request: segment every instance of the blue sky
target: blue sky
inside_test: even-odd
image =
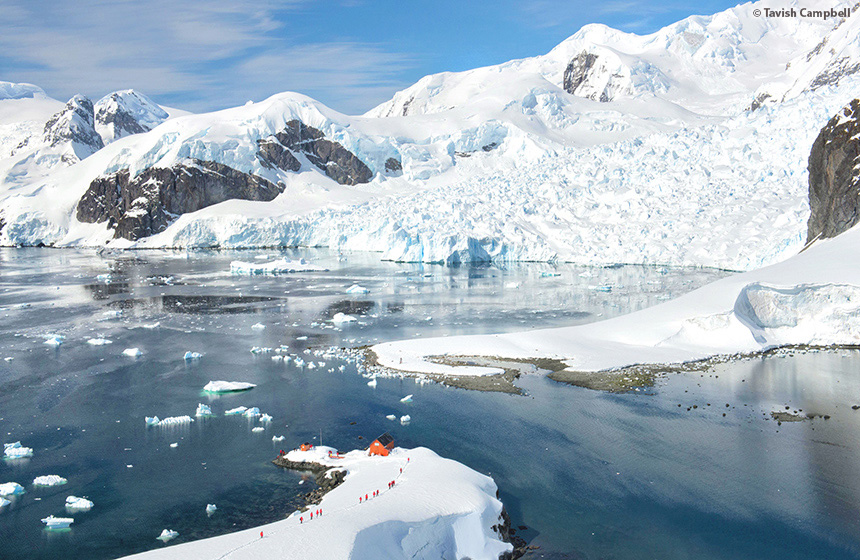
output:
[[[553,0],[474,2],[459,0],[412,1],[216,0],[77,0],[69,3],[52,0],[0,0],[0,80],[36,83],[52,96],[64,100],[79,92],[96,99],[118,89],[136,88],[162,104],[198,111],[226,108],[288,90],[302,92],[346,113],[362,113],[428,73],[457,71],[545,53],[587,23],[602,23],[628,32],[649,33],[692,14],[711,14],[737,4],[726,0],[650,2],[638,0],[611,0],[602,2]]]

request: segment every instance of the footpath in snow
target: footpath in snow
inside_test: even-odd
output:
[[[497,488],[493,480],[455,461],[443,458],[427,448],[404,449],[395,447],[388,456],[369,456],[366,450],[356,450],[340,456],[334,448],[319,446],[306,451],[294,450],[287,454],[287,459],[294,462],[311,462],[346,471],[345,480],[305,512],[295,512],[286,519],[271,524],[217,537],[176,545],[127,557],[131,559],[210,560],[220,559],[241,560],[277,559],[281,560],[342,559],[379,559],[464,558],[497,560],[501,554],[513,550],[511,545],[501,541],[492,527],[501,523],[502,504],[496,497]]]
[[[855,228],[835,238],[818,242],[806,251],[775,265],[725,278],[667,303],[631,314],[592,324],[495,335],[462,336],[390,342],[371,347],[381,366],[401,371],[454,376],[501,374],[501,369],[489,367],[453,366],[427,361],[431,356],[487,356],[521,359],[550,358],[564,361],[570,371],[585,372],[604,371],[631,365],[677,363],[703,359],[714,355],[754,352],[785,345],[860,344],[860,262],[855,253],[860,240],[860,229]]]

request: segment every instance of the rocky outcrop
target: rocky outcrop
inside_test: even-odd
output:
[[[271,462],[279,467],[300,471],[309,471],[314,473],[314,478],[317,488],[307,493],[297,496],[303,499],[306,505],[320,503],[324,495],[338,486],[345,480],[346,472],[342,469],[335,467],[326,466],[320,463],[299,461],[298,462],[289,460],[285,455],[280,455]]]
[[[129,135],[147,132],[168,118],[169,114],[146,96],[133,90],[126,90],[112,93],[98,101],[95,105],[95,128],[103,140],[105,144]]]
[[[599,56],[583,51],[572,59],[565,70],[563,78],[563,89],[569,93],[576,95],[576,91],[587,79],[592,68],[593,68]]]
[[[259,176],[242,172],[222,164],[210,161],[188,160],[168,168],[149,168],[133,178],[127,169],[93,180],[78,204],[76,214],[78,220],[87,223],[107,222],[109,228],[115,228],[114,237],[135,240],[163,231],[179,215],[197,210],[231,199],[238,199],[258,201],[271,201],[282,192],[283,186],[278,186]]]
[[[834,116],[820,132],[813,145],[808,162],[810,216],[807,227],[807,244],[817,239],[834,237],[851,228],[860,221],[860,99],[855,99]]]
[[[268,137],[258,140],[258,148],[257,157],[263,165],[288,171],[298,171],[301,165],[293,152],[302,153],[314,165],[323,171],[331,178],[341,184],[352,185],[369,182],[373,176],[373,171],[354,154],[337,142],[326,139],[320,130],[306,125],[297,119],[287,122],[284,130]]]
[[[68,101],[63,110],[54,115],[44,126],[43,138],[44,143],[53,147],[66,143],[70,144],[77,159],[83,159],[105,146],[102,139],[94,128],[94,109],[92,101],[82,95],[76,95]]]
[[[385,165],[385,170],[390,173],[394,173],[402,171],[402,165],[401,161],[395,158],[391,157],[386,160]]]

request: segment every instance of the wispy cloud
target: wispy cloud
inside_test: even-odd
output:
[[[0,79],[34,82],[59,98],[82,92],[96,97],[117,89],[136,88],[154,97],[194,110],[219,108],[291,89],[319,98],[345,112],[365,110],[403,86],[394,76],[411,63],[408,56],[387,51],[383,46],[352,41],[306,44],[290,38],[303,34],[291,28],[291,20],[310,0],[188,0],[180,4],[171,0],[85,0],[61,3],[50,0],[0,0]]]

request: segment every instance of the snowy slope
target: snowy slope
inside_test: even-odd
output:
[[[855,228],[837,237],[817,243],[804,252],[775,265],[725,278],[672,301],[628,315],[588,325],[505,334],[438,338],[385,343],[372,347],[382,365],[407,371],[456,375],[482,375],[499,372],[490,368],[451,367],[425,361],[425,356],[452,355],[479,355],[521,358],[549,357],[563,360],[575,371],[597,371],[644,363],[675,363],[701,359],[713,355],[755,351],[789,344],[860,345],[860,263],[855,254],[860,238],[860,228]]]
[[[469,558],[476,560],[497,560],[502,553],[511,551],[511,545],[500,541],[492,526],[500,523],[502,505],[496,497],[496,486],[492,479],[454,461],[442,458],[427,448],[406,449],[395,448],[388,457],[369,457],[364,450],[353,451],[338,459],[328,458],[329,447],[317,447],[305,452],[294,450],[287,457],[293,461],[311,461],[347,470],[345,481],[326,495],[318,506],[311,506],[311,512],[322,507],[323,515],[310,520],[310,512],[296,512],[284,520],[256,528],[134,555],[125,559],[224,560],[275,558],[286,560],[339,560]],[[364,501],[364,496],[380,490],[379,496]],[[396,481],[394,488],[388,489],[388,481]]]
[[[465,72],[430,75],[363,116],[345,116],[303,95],[287,93],[232,109],[171,119],[146,132],[118,139],[78,164],[40,176],[19,172],[0,186],[0,244],[99,245],[150,247],[225,246],[325,246],[340,250],[373,250],[392,260],[443,262],[529,260],[592,263],[656,263],[748,269],[782,260],[802,247],[806,216],[806,161],[812,141],[830,115],[856,94],[860,78],[851,65],[860,63],[860,19],[756,18],[751,12],[765,4],[745,4],[712,16],[693,16],[646,37],[624,33],[601,26],[589,25],[545,55]],[[74,216],[76,205],[93,180],[127,169],[132,178],[148,169],[187,165],[194,160],[216,162],[283,186],[283,193],[270,202],[228,201],[180,215],[164,231],[133,243],[115,236],[107,223],[82,224]],[[268,167],[257,157],[258,141],[279,133],[290,120],[299,120],[348,150],[372,170],[371,182],[352,186],[337,184],[299,154],[299,172]]]

